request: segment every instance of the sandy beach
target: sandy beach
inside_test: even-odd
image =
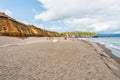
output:
[[[5,37],[0,36],[0,80],[120,80],[120,66],[119,59],[115,57],[111,54],[112,55],[108,54],[111,53],[106,49],[101,48],[98,44],[92,42],[88,42],[81,40],[65,40],[62,38],[57,38],[58,40],[58,42],[54,42],[51,40],[47,40],[47,38],[46,37],[42,38],[37,37],[33,37],[22,39],[19,38]]]

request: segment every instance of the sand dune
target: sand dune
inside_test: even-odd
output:
[[[57,43],[51,41],[53,40],[48,40],[45,38],[30,38],[22,39],[6,37],[0,37],[0,46],[11,44],[12,44],[12,46],[8,46],[0,47],[0,80],[120,80],[119,73],[119,67],[118,69],[119,63],[117,63],[117,62],[104,52],[104,50],[94,43],[90,43],[85,41],[79,40],[74,40],[74,42],[71,40],[66,40],[60,39]],[[16,44],[23,44],[21,45],[14,45]],[[103,56],[108,56],[106,57]],[[110,66],[108,65],[111,64]]]

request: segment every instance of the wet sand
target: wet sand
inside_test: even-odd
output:
[[[98,44],[92,42],[88,42],[80,40],[70,40],[63,40],[62,38],[57,42],[53,42],[52,40],[48,40],[45,38],[29,38],[21,39],[8,37],[4,37],[0,36],[0,80],[120,80],[119,74],[120,72],[119,66],[120,64],[108,53],[105,52],[106,49],[102,49]]]

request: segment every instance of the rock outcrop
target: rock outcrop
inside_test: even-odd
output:
[[[58,37],[61,35],[59,33],[45,30],[38,28],[33,25],[27,25],[16,20],[10,17],[4,13],[0,13],[0,36],[10,36],[25,37],[33,36],[46,37]]]

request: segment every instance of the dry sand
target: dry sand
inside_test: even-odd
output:
[[[30,38],[22,39],[7,37],[0,37],[0,80],[120,80],[120,77],[119,72],[120,74],[119,63],[115,60],[109,55],[105,53],[105,50],[101,48],[96,44],[92,42],[88,42],[80,40],[74,40],[74,42],[71,40],[67,40],[59,39],[59,41],[55,43],[50,40],[48,40],[45,38]]]

